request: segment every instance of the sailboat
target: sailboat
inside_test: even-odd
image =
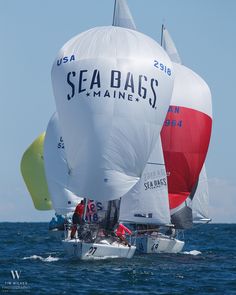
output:
[[[65,147],[66,158],[70,169],[70,190],[80,197],[102,201],[116,200],[123,197],[139,180],[158,139],[170,101],[173,85],[172,64],[167,54],[155,41],[145,35],[133,30],[121,27],[109,26],[94,28],[82,33],[68,41],[59,52],[52,69],[52,81],[59,121]],[[109,257],[122,257],[131,258],[135,252],[136,246],[129,247],[118,243],[102,242],[64,239],[63,244],[68,253],[76,256],[80,259],[89,259]],[[167,71],[161,71],[154,66],[157,59],[166,66]]]
[[[158,141],[146,165],[139,182],[121,199],[120,212],[119,218],[121,222],[127,223],[135,226],[137,231],[133,241],[136,245],[138,251],[142,253],[178,253],[183,249],[184,243],[173,236],[166,235],[167,227],[171,227],[167,185],[167,178],[160,136]]]
[[[43,147],[45,135],[45,132],[44,132],[36,138],[31,145],[27,148],[22,157],[20,167],[22,176],[32,199],[34,206],[37,210],[53,210],[51,198],[49,192],[46,178],[44,168]]]
[[[54,113],[49,122],[47,128],[44,143],[44,163],[47,181],[50,193],[52,197],[53,207],[55,209],[56,213],[66,215],[74,212],[76,205],[83,199],[75,195],[70,190],[70,169],[68,165],[65,153],[66,148],[63,139],[60,129],[58,117],[57,113]],[[102,239],[98,237],[96,231],[94,240],[100,240],[99,243],[86,243],[87,247],[83,247],[81,255],[84,259],[95,259],[101,256],[101,251],[104,256],[103,258],[108,258],[123,257],[126,253],[127,246],[117,243],[117,240],[111,237]],[[56,233],[60,239],[67,238],[62,242],[68,254],[73,256],[79,254],[77,250],[78,235],[76,240],[70,240],[70,227],[66,227],[64,231],[53,231],[54,237]],[[102,224],[106,218],[105,212],[107,212],[108,202],[101,202],[94,202],[95,206],[95,214],[89,216],[89,221],[94,225]],[[112,208],[110,208],[109,220],[113,218]],[[133,247],[128,253],[128,258],[133,252]],[[71,254],[71,246],[73,243],[73,251]]]
[[[168,183],[169,198],[171,213],[171,221],[175,226],[176,229],[182,229],[191,228],[193,219],[192,216],[191,200],[189,196],[194,193],[199,175],[206,158],[208,148],[211,134],[212,124],[212,106],[210,89],[204,80],[198,75],[187,67],[183,66],[180,58],[173,41],[165,27],[163,25],[162,34],[163,46],[169,55],[173,62],[175,74],[175,82],[171,102],[161,134],[161,136],[167,172],[169,174]]]
[[[142,253],[158,253],[162,252],[175,253],[180,252],[184,246],[184,242],[172,237],[166,235],[160,232],[160,226],[162,225],[170,227],[170,214],[168,197],[166,173],[161,142],[159,137],[154,149],[147,163],[139,181],[137,183],[121,200],[119,220],[132,225],[135,224],[135,227],[146,227],[145,230],[139,230],[133,241],[136,245],[138,251]],[[127,5],[125,1],[117,1],[116,3],[113,20],[113,25],[132,29],[133,30],[137,29]],[[151,226],[150,231],[146,229]],[[166,233],[166,227],[164,227]]]

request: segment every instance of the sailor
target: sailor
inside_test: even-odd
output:
[[[130,236],[132,233],[132,231],[125,226],[121,223],[120,223],[116,229],[115,232],[116,236],[118,237],[120,241],[126,245],[128,245],[130,248],[131,246],[126,239],[125,235],[127,232]]]
[[[174,228],[173,227],[169,227],[165,234],[172,238],[175,238],[176,234],[176,232]]]
[[[62,215],[56,214],[55,214],[57,218],[57,229],[60,230],[64,230],[65,222],[66,224],[65,220],[66,221],[64,217]]]
[[[72,227],[71,234],[71,238],[72,240],[75,236],[77,228],[77,224],[82,224],[84,209],[84,202],[82,199],[79,204],[76,206],[72,219],[73,226]]]
[[[57,227],[57,223],[55,217],[52,217],[52,218],[49,224],[49,230],[55,229]]]

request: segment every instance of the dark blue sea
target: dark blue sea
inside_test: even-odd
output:
[[[186,245],[181,254],[158,254],[135,255],[133,259],[125,259],[103,260],[85,262],[67,258],[64,254],[60,242],[48,235],[48,223],[0,223],[0,293],[13,294],[114,294],[203,294],[236,294],[236,224],[212,224],[197,226],[185,232]]]

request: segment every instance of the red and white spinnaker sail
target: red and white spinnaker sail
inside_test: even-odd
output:
[[[212,112],[211,93],[209,88],[205,81],[198,75],[190,69],[179,63],[173,62],[175,77],[174,88],[170,105],[161,133],[162,142],[165,162],[168,175],[168,181],[169,201],[173,223],[176,223],[175,214],[182,215],[183,222],[180,222],[179,227],[183,228],[187,227],[184,224],[187,217],[180,213],[184,203],[192,191],[198,179],[200,172],[205,161],[210,140],[212,125]],[[164,45],[171,39],[165,28],[163,32]],[[169,42],[169,47],[164,48],[172,53],[169,55],[180,56],[173,53],[177,50]]]

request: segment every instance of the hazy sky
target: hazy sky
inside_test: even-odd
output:
[[[51,66],[58,51],[67,40],[83,31],[98,26],[111,25],[112,21],[114,0],[72,0],[68,1],[54,0],[0,0],[0,88],[1,92],[0,107],[0,198],[1,202],[0,213],[0,221],[49,221],[54,211],[42,212],[35,209],[20,172],[20,163],[22,155],[31,143],[46,129],[48,121],[55,110],[55,104],[51,84]],[[208,84],[212,91],[213,109],[213,132],[207,158],[206,165],[209,181],[211,198],[210,211],[214,222],[236,222],[236,175],[235,170],[236,164],[235,147],[236,143],[234,127],[236,118],[235,112],[236,108],[236,71],[236,0],[167,0],[163,1],[155,0],[127,0],[129,6],[138,30],[150,36],[159,42],[162,22],[164,22],[176,45],[184,65],[190,68],[200,75]]]

